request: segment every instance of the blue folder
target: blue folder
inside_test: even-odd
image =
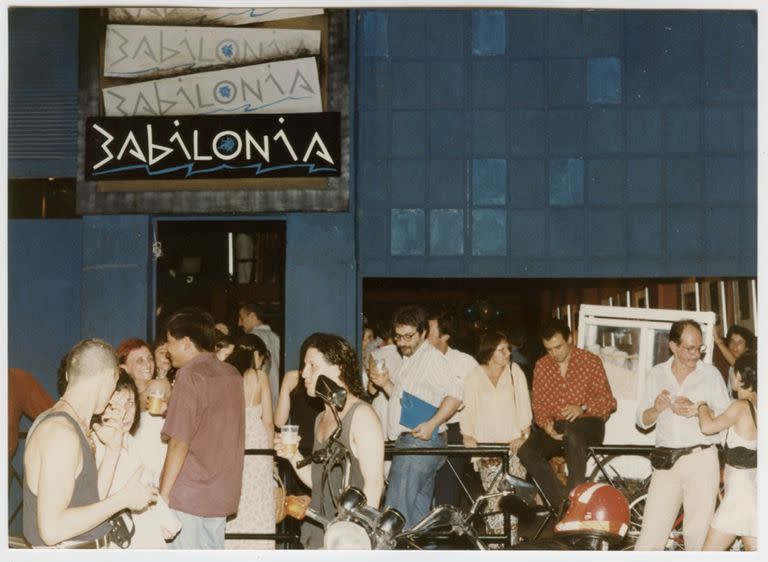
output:
[[[413,429],[420,424],[430,419],[434,416],[438,409],[437,407],[404,390],[401,397],[401,411],[399,423],[403,426]],[[437,426],[432,434],[433,439],[438,430]]]

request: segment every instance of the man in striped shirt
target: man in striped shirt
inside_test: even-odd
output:
[[[392,383],[387,372],[371,372],[371,381],[385,392],[389,399],[388,417],[385,429],[390,440],[395,440],[396,448],[440,448],[446,445],[446,423],[460,406],[461,388],[455,376],[451,375],[447,357],[427,341],[428,323],[427,313],[422,307],[408,306],[398,309],[393,318],[394,339],[403,360]],[[434,489],[435,474],[445,461],[445,457],[437,455],[400,455],[394,454],[389,476],[386,504],[397,509],[406,517],[406,528],[410,528],[429,512]]]

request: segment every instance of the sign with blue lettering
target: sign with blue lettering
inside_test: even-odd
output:
[[[290,114],[140,117],[99,117],[86,119],[85,179],[91,181],[130,180],[255,178],[270,177],[331,177],[340,175],[340,112]]]

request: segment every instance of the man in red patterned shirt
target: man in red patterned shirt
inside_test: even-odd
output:
[[[566,498],[569,491],[585,480],[587,447],[602,444],[605,430],[605,422],[617,404],[611,391],[601,359],[597,356],[574,346],[569,328],[566,323],[558,319],[549,319],[541,328],[540,335],[547,354],[537,361],[534,370],[532,392],[532,406],[535,424],[530,436],[518,452],[519,458],[529,473],[537,482],[553,506],[559,507]],[[563,454],[568,470],[567,490],[562,487],[547,460],[556,454]]]

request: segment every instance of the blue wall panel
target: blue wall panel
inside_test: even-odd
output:
[[[354,255],[354,222],[352,213],[332,213],[328,214],[292,214],[287,217],[285,300],[285,334],[284,353],[286,370],[299,368],[299,349],[303,339],[313,332],[320,331],[335,333],[355,343],[357,339],[357,274]]]
[[[625,188],[625,199],[629,205],[640,204],[659,204],[663,202],[662,163],[658,158],[646,158],[642,159],[627,159],[627,180]]]
[[[588,179],[588,200],[591,206],[622,204],[624,197],[623,187],[626,182],[626,161],[622,159],[612,159],[605,159],[589,160],[587,169]]]
[[[151,269],[154,265],[150,257],[150,221],[147,215],[129,216],[88,216],[83,217],[82,274],[82,310],[81,331],[84,337],[97,337],[116,345],[125,338],[132,337],[148,338],[150,334],[150,289]]]
[[[81,268],[82,222],[78,220],[9,220],[8,227],[8,366],[26,369],[35,375],[52,396],[56,396],[56,373],[60,360],[80,338]]]

